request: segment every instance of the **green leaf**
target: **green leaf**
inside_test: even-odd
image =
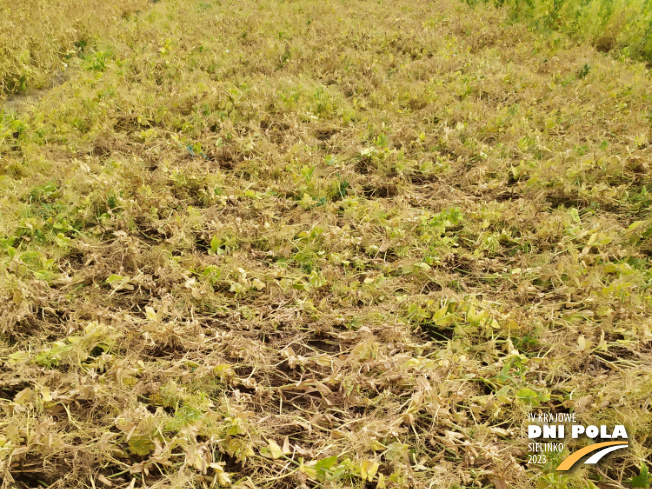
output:
[[[111,285],[117,283],[121,282],[126,279],[125,278],[125,277],[119,275],[113,274],[106,279],[106,283],[111,284]]]
[[[527,388],[523,388],[517,392],[516,396],[518,400],[524,404],[527,404],[531,406],[539,406],[539,397],[537,393],[532,390]]]
[[[213,252],[216,253],[218,249],[221,244],[221,240],[216,236],[214,236],[211,240],[210,245]]]
[[[337,464],[338,460],[336,456],[332,456],[323,459],[317,462],[314,467],[319,477],[325,477],[327,471],[329,471]]]
[[[645,223],[645,221],[635,221],[627,228],[627,232],[632,232]]]
[[[129,283],[130,278],[121,276],[120,275],[112,274],[106,279],[106,283],[112,287],[117,290],[121,289],[134,290],[134,286]]]
[[[646,464],[642,462],[639,476],[634,477],[629,480],[633,488],[650,488],[650,484],[652,483],[652,479],[649,474],[648,468]]]

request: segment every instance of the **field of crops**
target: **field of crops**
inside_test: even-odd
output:
[[[652,3],[648,0],[494,0],[494,6],[506,8],[510,21],[523,21],[540,32],[561,31],[576,40],[587,41],[600,52],[607,52],[623,59],[632,58],[652,63]],[[488,4],[490,0],[465,0],[470,6],[481,2]]]
[[[435,1],[127,0],[111,2],[29,0],[24,7],[0,0],[0,257],[0,489],[139,488],[617,488],[650,487],[652,456],[652,193],[652,84],[648,68],[650,8],[639,0],[583,3],[535,1],[497,5],[449,0]],[[587,424],[625,425],[629,448],[615,452],[603,463],[558,473],[560,460],[592,440],[581,438],[537,464],[528,459],[527,416],[534,413],[568,413]]]

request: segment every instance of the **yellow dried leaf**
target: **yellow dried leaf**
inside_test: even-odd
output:
[[[268,440],[270,454],[271,454],[272,458],[277,459],[282,457],[283,455],[283,451],[279,446],[274,440]]]
[[[41,395],[44,402],[48,402],[52,401],[52,397],[50,389],[47,387],[45,386],[41,388]]]
[[[146,317],[151,321],[157,321],[158,317],[153,307],[147,306],[145,309],[146,313]]]
[[[268,440],[268,446],[260,448],[260,452],[264,457],[269,458],[278,459],[282,457],[284,453],[280,446],[273,440]]]
[[[379,467],[379,463],[371,460],[363,460],[360,465],[361,477],[363,481],[369,480],[373,480],[373,478],[377,472]]]
[[[225,486],[231,486],[231,481],[229,475],[225,472],[223,467],[224,463],[213,463],[209,464],[210,468],[214,469],[215,473],[215,477],[220,485]]]
[[[136,455],[144,456],[149,454],[154,450],[155,446],[149,437],[145,435],[135,435],[130,438],[128,444],[131,452]]]
[[[292,453],[290,447],[289,441],[289,437],[287,435],[284,440],[283,446],[282,449],[283,454],[288,455]]]
[[[311,466],[308,466],[302,463],[301,463],[299,467],[299,471],[303,473],[308,477],[312,479],[316,479],[317,477],[317,472],[315,468]]]
[[[21,405],[26,405],[30,403],[34,400],[34,391],[30,388],[26,388],[17,393],[14,399],[15,402]]]

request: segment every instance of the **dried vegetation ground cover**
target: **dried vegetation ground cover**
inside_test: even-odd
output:
[[[18,3],[8,0],[3,0],[0,4],[0,93],[20,93],[29,90],[49,88],[65,80],[69,63],[75,64],[77,56],[105,30],[107,24],[115,22],[122,18],[127,18],[147,6],[147,0],[113,0],[109,2],[98,2],[91,0],[22,0]]]
[[[574,44],[558,34],[541,35],[505,22],[505,12],[491,8],[472,10],[458,2],[368,1],[224,2],[164,0],[112,21],[68,60],[73,70],[61,84],[2,114],[0,141],[0,472],[1,488],[326,487],[491,487],[624,488],[651,456],[651,283],[652,219],[650,215],[651,85],[645,66]],[[632,448],[612,454],[607,465],[560,474],[553,471],[563,454],[550,454],[547,465],[527,465],[526,413],[573,411],[582,422],[626,424]]]

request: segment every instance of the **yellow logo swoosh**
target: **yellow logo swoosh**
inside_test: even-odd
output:
[[[556,471],[563,471],[568,470],[580,459],[586,455],[593,452],[609,446],[619,445],[628,446],[628,442],[618,441],[613,442],[606,442],[594,444],[588,446],[583,448],[572,454],[568,457],[557,467]]]

